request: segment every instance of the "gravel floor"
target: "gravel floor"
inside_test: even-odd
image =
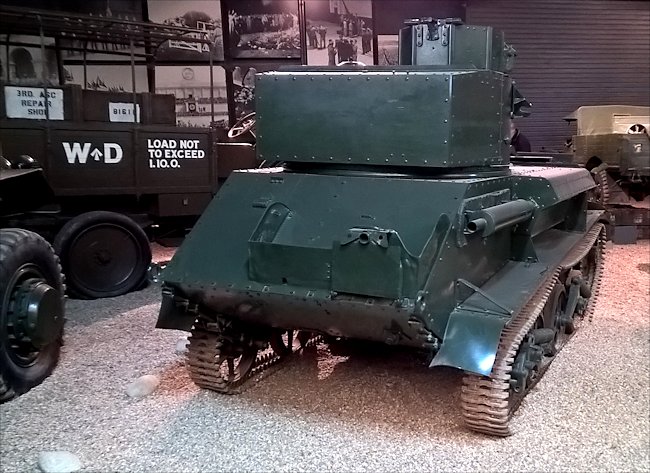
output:
[[[66,342],[59,367],[43,384],[18,399],[1,406],[1,471],[35,471],[39,450],[68,450],[80,456],[84,471],[157,472],[198,471],[650,471],[650,241],[633,245],[612,247],[608,253],[605,280],[592,324],[583,326],[523,404],[515,420],[517,434],[507,439],[494,439],[464,431],[458,414],[460,375],[452,370],[428,370],[402,354],[359,353],[348,358],[333,356],[322,346],[299,357],[240,396],[223,396],[197,389],[190,381],[174,346],[183,333],[154,329],[159,301],[159,288],[155,286],[122,297],[95,301],[68,300]],[[143,374],[160,374],[161,385],[152,396],[134,401],[125,394],[126,385]]]

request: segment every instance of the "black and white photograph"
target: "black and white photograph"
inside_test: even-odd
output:
[[[207,127],[211,125],[224,128],[228,126],[228,103],[226,87],[226,79],[225,68],[218,66],[213,66],[213,83],[211,87],[210,78],[210,67],[202,65],[189,65],[185,66],[155,66],[155,92],[159,94],[170,94],[175,96],[177,125],[191,127]],[[211,89],[213,94],[214,116],[212,116],[211,95]]]
[[[255,74],[259,72],[257,67],[237,66],[232,71],[233,93],[235,108],[235,121],[249,113],[255,111]]]
[[[436,18],[465,18],[465,4],[456,0],[407,0],[382,0],[375,2],[375,27],[378,41],[377,52],[377,65],[398,65],[398,38],[399,30],[404,27],[404,19],[429,17]]]
[[[300,58],[301,51],[300,42],[300,32],[297,0],[231,0],[227,1],[229,25],[229,49],[231,57],[240,58]]]
[[[83,61],[85,48],[87,61],[109,61],[113,62],[120,61],[129,62],[131,50],[128,44],[104,42],[83,41],[74,39],[60,41],[63,47],[68,46],[75,49],[63,49],[62,56],[66,62]],[[142,10],[140,1],[122,0],[74,0],[69,2],[69,10],[77,13],[96,17],[101,20],[110,19],[129,21],[142,21]],[[144,53],[144,48],[135,48],[134,52],[139,55]]]
[[[11,35],[9,47],[7,49],[7,35],[0,35],[0,81],[20,85],[40,85],[44,82],[48,85],[58,85],[59,81],[56,54],[54,48],[54,39],[49,37],[44,38],[45,50],[44,56],[40,45],[41,41],[40,37],[23,35]]]
[[[305,0],[306,25],[307,63],[311,65],[336,65],[343,62],[359,62],[365,65],[373,65],[373,41],[372,0]]]
[[[148,0],[148,13],[149,21],[165,25],[191,28],[201,31],[195,35],[203,39],[208,39],[210,43],[192,41],[193,33],[186,35],[186,39],[165,42],[159,46],[155,52],[156,61],[208,61],[211,53],[213,60],[220,61],[224,59],[221,13],[221,0],[188,0],[184,1],[172,0]]]
[[[378,65],[396,65],[399,63],[398,52],[398,47],[399,37],[396,33],[395,35],[378,35]]]
[[[235,121],[247,114],[255,111],[255,74],[265,72],[277,69],[278,65],[264,63],[262,64],[238,65],[231,70],[233,87]]]
[[[75,64],[64,64],[65,83],[69,83],[81,85],[84,89],[91,90],[118,92],[133,92],[133,85],[131,69],[131,65],[102,65],[90,64],[86,65],[85,70],[83,65]],[[135,92],[148,92],[148,86],[146,65],[135,65],[135,82],[136,88]]]

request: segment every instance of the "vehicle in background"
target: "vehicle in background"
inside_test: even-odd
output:
[[[52,372],[58,361],[62,343],[64,319],[64,298],[65,286],[59,259],[48,242],[36,233],[20,228],[2,228],[0,230],[0,402],[4,402],[36,386]],[[12,195],[23,194],[23,201],[38,199],[37,193],[30,190],[35,189],[47,190],[41,171],[37,169],[8,169],[4,160],[0,169],[0,183],[4,189],[13,181],[12,185],[17,184]],[[0,193],[0,206],[4,204],[4,194]]]
[[[573,160],[591,171],[598,185],[594,199],[607,209],[615,241],[646,239],[650,237],[650,107],[615,105],[603,105],[599,106],[582,106],[564,119],[576,123],[577,130],[570,143]]]
[[[108,51],[102,45],[119,43],[130,50],[133,92],[110,90],[86,90],[75,84],[53,85],[43,66],[42,78],[32,84],[4,82],[0,88],[0,148],[5,170],[40,170],[15,179],[0,181],[0,226],[34,230],[52,243],[61,260],[69,295],[81,298],[116,297],[145,285],[151,260],[150,240],[162,240],[171,235],[182,238],[205,208],[232,169],[248,166],[241,157],[225,148],[221,168],[216,165],[220,129],[176,126],[176,103],[174,95],[136,93],[134,60],[170,40],[186,40],[189,34],[193,42],[210,44],[201,31],[180,27],[91,16],[0,6],[0,28],[20,35],[36,35],[44,52],[44,37],[65,41],[72,36],[83,54],[90,43],[105,55]],[[114,54],[127,54],[121,46]],[[30,188],[28,195],[20,191]]]

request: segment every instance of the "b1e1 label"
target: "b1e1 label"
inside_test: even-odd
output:
[[[177,169],[181,167],[182,160],[187,159],[203,159],[205,156],[205,151],[199,148],[200,140],[196,139],[165,139],[149,138],[147,141],[147,148],[149,160],[149,168],[156,169]]]

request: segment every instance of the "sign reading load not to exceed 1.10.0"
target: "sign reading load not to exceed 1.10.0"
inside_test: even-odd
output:
[[[161,139],[149,138],[147,141],[147,148],[149,160],[149,168],[156,169],[175,169],[180,168],[183,160],[190,159],[203,159],[205,156],[205,150],[201,149],[200,142],[202,141],[198,139]]]
[[[27,87],[5,86],[5,105],[8,118],[37,119],[64,120],[63,89],[48,88],[47,91],[43,88]]]

